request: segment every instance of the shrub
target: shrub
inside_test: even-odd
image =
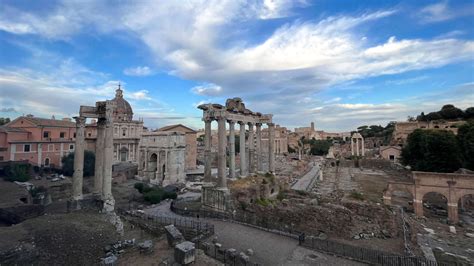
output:
[[[144,185],[144,183],[135,183],[134,186],[134,188],[138,190],[139,193],[143,193]]]
[[[30,178],[30,172],[31,166],[28,164],[17,164],[10,166],[6,166],[4,170],[5,176],[5,180],[13,182],[16,181],[21,182],[25,182],[29,180]]]
[[[277,196],[277,198],[276,196],[277,200],[282,201],[286,196],[284,192],[280,191]]]
[[[351,192],[350,196],[355,199],[358,200],[365,200],[365,196],[363,195],[364,194],[357,191],[352,191],[354,192]]]
[[[154,190],[144,193],[144,197],[145,201],[147,201],[153,204],[156,204],[160,202],[163,198],[164,194],[162,190]]]
[[[265,207],[271,205],[272,203],[269,199],[261,198],[260,198],[256,200],[256,204],[260,205]]]

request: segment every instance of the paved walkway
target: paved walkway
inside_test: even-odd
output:
[[[262,265],[365,265],[353,261],[340,258],[321,253],[298,246],[297,240],[271,233],[247,226],[220,220],[201,218],[200,220],[212,223],[215,227],[215,234],[218,242],[222,244],[224,248],[236,248],[239,252],[251,249],[255,252],[251,260]],[[184,217],[174,213],[169,209],[170,205],[169,200],[144,210],[147,214],[164,215],[171,217]]]
[[[311,170],[298,180],[292,187],[293,190],[308,191],[310,191],[316,182],[319,178],[320,172],[320,164],[315,162],[313,162],[313,166]]]

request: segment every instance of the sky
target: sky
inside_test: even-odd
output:
[[[135,119],[144,118],[145,126],[153,128],[179,123],[198,129],[203,127],[202,111],[195,107],[203,103],[225,103],[226,98],[241,97],[249,109],[257,112],[274,114],[273,122],[291,128],[308,125],[314,120],[317,129],[333,132],[352,130],[362,125],[384,125],[391,121],[407,120],[407,116],[439,110],[443,104],[453,104],[463,109],[474,105],[474,1],[427,1],[291,0],[145,1],[41,0],[37,1],[15,0],[0,0],[0,116],[13,118],[25,114],[43,117],[70,117],[77,115],[80,105],[95,105],[96,101],[113,98],[118,84],[124,89],[124,97],[132,104]]]

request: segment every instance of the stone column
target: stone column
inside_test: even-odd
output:
[[[235,126],[235,122],[233,121],[229,121],[229,151],[230,155],[229,170],[229,174],[230,178],[235,178],[235,129],[234,131]]]
[[[113,198],[112,191],[112,176],[113,154],[113,108],[114,108],[113,104],[107,101],[106,106],[105,124],[104,139],[104,153],[103,174],[102,197],[104,201],[104,205],[103,210],[107,212],[113,211],[115,202]]]
[[[268,125],[269,133],[269,172],[273,173],[275,172],[274,157],[274,139],[275,135],[274,130],[274,125],[273,123],[269,123]]]
[[[211,132],[211,126],[212,120],[208,119],[205,119],[205,133],[204,137],[205,147],[204,154],[205,160],[204,158],[205,163],[204,172],[204,181],[207,182],[211,182],[212,180],[211,167],[212,167],[211,146],[212,139]]]
[[[94,184],[94,188],[93,192],[97,195],[101,195],[102,192],[103,176],[104,150],[105,122],[105,121],[99,119],[97,123],[97,135],[96,140],[95,159],[95,163]]]
[[[257,165],[257,171],[263,171],[262,158],[261,139],[261,128],[262,124],[260,123],[256,123],[256,147]]]
[[[362,152],[362,156],[365,156],[365,148],[364,139],[362,138],[361,140],[362,144],[361,148]]]
[[[249,129],[248,145],[249,147],[249,156],[248,160],[249,164],[249,170],[250,174],[252,174],[256,172],[255,165],[255,140],[254,127],[253,123],[248,123]]]
[[[85,127],[86,117],[75,117],[76,123],[76,132],[75,149],[74,162],[73,185],[73,199],[78,200],[82,199],[83,195],[82,193],[83,181],[84,152],[84,147],[85,143],[84,142]]]
[[[422,200],[415,198],[413,202],[414,210],[414,211],[416,215],[416,216],[421,217],[423,216],[423,204]]]
[[[238,122],[240,126],[240,134],[239,139],[240,145],[239,150],[240,148],[240,176],[242,177],[246,177],[248,174],[247,170],[246,155],[245,135],[245,123],[243,122]]]
[[[359,156],[360,155],[359,148],[360,150],[359,145],[359,138],[357,138],[356,141],[356,155]]]
[[[226,182],[226,120],[223,116],[218,119],[218,188],[225,188],[227,187]]]
[[[354,141],[352,140],[355,140],[351,137],[350,141],[351,139],[351,153],[353,157],[355,155],[354,148]]]

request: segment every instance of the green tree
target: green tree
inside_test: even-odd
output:
[[[474,107],[470,107],[466,109],[464,113],[465,114],[465,118],[468,119],[474,119]]]
[[[332,141],[330,140],[318,140],[312,139],[310,142],[311,147],[310,152],[313,155],[320,155],[318,156],[326,155],[328,152],[332,144]]]
[[[84,155],[84,176],[92,176],[94,175],[95,163],[95,155],[93,152],[85,150]],[[63,157],[62,160],[62,170],[64,175],[68,176],[72,176],[74,172],[74,153],[69,153],[69,154]]]
[[[451,131],[437,130],[425,130],[417,129],[407,137],[407,145],[402,150],[402,162],[406,165],[411,166],[412,170],[420,171],[439,172],[453,172],[459,169],[462,165],[462,161],[461,152],[455,135]]]
[[[451,120],[461,118],[465,117],[464,116],[464,112],[460,109],[451,104],[447,104],[446,106],[445,104],[439,112],[440,116],[444,119]]]
[[[31,169],[31,165],[29,164],[15,164],[10,166],[6,166],[4,169],[5,176],[5,180],[13,182],[15,181],[24,182],[28,181],[30,178]]]
[[[466,124],[465,124],[460,127],[459,128],[457,137],[462,154],[463,158],[463,167],[473,170],[474,170],[474,122],[470,122]]]
[[[4,125],[10,122],[10,118],[7,117],[7,118],[0,117],[0,126],[3,125]]]

